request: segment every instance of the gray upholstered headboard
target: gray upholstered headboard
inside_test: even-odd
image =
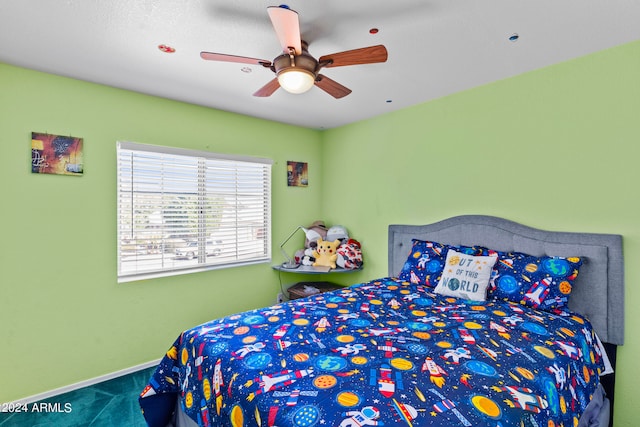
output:
[[[496,217],[477,215],[467,215],[449,218],[436,223],[425,225],[389,225],[389,275],[397,277],[411,249],[412,239],[428,240],[453,245],[478,245],[501,251],[518,251],[534,255],[565,256],[579,256],[584,260],[571,295],[569,308],[588,317],[602,341],[617,345],[624,344],[624,275],[622,245],[622,236],[610,234],[580,233],[546,231],[533,228],[511,221]]]

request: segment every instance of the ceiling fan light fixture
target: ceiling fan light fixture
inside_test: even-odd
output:
[[[314,86],[316,78],[316,71],[318,64],[315,58],[306,53],[306,47],[303,41],[303,54],[294,56],[293,52],[283,54],[274,59],[273,70],[276,74],[279,85],[288,92],[294,94],[300,94],[309,90]]]
[[[315,78],[314,74],[306,70],[298,68],[287,68],[279,72],[277,76],[278,81],[281,87],[288,92],[294,94],[300,94],[308,91],[314,86]]]

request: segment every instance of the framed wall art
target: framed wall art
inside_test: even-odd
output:
[[[31,143],[31,167],[32,173],[45,174],[54,174],[79,176],[83,175],[83,138],[68,136],[54,135],[46,133],[42,133],[32,132]]]
[[[287,185],[289,186],[304,187],[308,186],[308,164],[305,162],[287,161]]]

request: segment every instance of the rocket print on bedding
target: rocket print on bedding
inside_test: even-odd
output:
[[[435,294],[433,288],[394,278],[383,278],[339,290],[218,319],[183,332],[168,351],[141,396],[140,403],[147,420],[155,419],[157,408],[152,402],[160,396],[177,396],[181,409],[200,426],[356,427],[365,426],[575,426],[598,384],[598,375],[604,368],[601,354],[588,320],[568,311],[547,312],[505,301],[472,301]]]

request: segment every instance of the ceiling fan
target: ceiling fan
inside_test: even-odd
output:
[[[301,38],[298,13],[285,5],[268,7],[267,11],[283,50],[282,54],[278,56],[272,61],[261,59],[202,51],[200,55],[203,59],[208,60],[261,65],[272,70],[276,74],[275,78],[256,91],[253,95],[259,97],[268,97],[281,87],[291,93],[302,93],[307,91],[315,85],[335,98],[341,98],[351,93],[350,89],[319,73],[322,68],[385,62],[387,58],[387,51],[384,45],[371,46],[322,56],[317,60],[308,53],[308,44]]]

